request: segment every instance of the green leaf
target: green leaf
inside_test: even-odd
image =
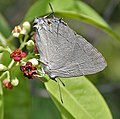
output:
[[[0,63],[6,66],[8,66],[11,60],[10,55],[11,54],[7,51],[6,51],[4,52],[3,52],[0,58],[1,58]],[[6,59],[7,59],[7,60],[6,61]]]
[[[0,32],[0,45],[5,46],[6,46],[6,39]]]
[[[93,9],[86,4],[81,1],[73,0],[65,0],[61,2],[61,0],[51,0],[50,2],[52,5],[54,9],[54,11],[56,14],[57,15],[63,17],[78,19],[82,21],[93,25],[105,31],[111,35],[115,38],[119,39],[120,41],[120,36],[113,31],[109,26],[102,18],[101,16],[100,18],[100,15],[96,13]],[[49,0],[40,0],[36,2],[29,10],[24,20],[30,20],[30,21],[34,19],[37,16],[42,16],[47,14],[52,12],[51,11],[49,5]]]
[[[10,35],[10,27],[4,17],[0,14],[0,31],[5,37],[9,37]]]
[[[57,83],[55,81],[51,80],[44,84],[49,92],[51,97],[61,113],[64,118],[69,119],[112,119],[112,117],[108,107],[107,106],[103,98],[94,86],[84,77],[75,77],[73,78],[67,78],[69,79],[62,78],[62,80],[65,84],[65,88],[61,83],[61,87],[60,85],[63,100],[63,104],[61,103],[60,98],[60,92],[59,92]]]
[[[0,80],[0,119],[3,119],[3,92],[1,82]]]

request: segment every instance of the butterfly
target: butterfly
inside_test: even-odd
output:
[[[105,59],[99,51],[94,47],[84,38],[80,35],[79,35],[68,26],[63,20],[56,17],[50,18],[46,17],[38,18],[37,17],[34,21],[33,26],[35,29],[36,34],[35,37],[37,48],[40,54],[40,59],[42,67],[46,74],[47,74],[53,79],[55,79],[57,77],[70,77],[81,76],[85,75],[94,74],[103,70],[107,65]]]

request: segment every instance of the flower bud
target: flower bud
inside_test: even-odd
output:
[[[33,51],[34,46],[34,42],[31,40],[30,39],[27,43],[27,48],[29,51]]]
[[[23,27],[26,31],[27,32],[31,31],[30,30],[31,25],[30,24],[27,20],[26,22],[24,22],[22,26],[23,26]]]
[[[35,58],[31,59],[28,61],[31,62],[33,66],[37,66],[38,64],[38,60]]]
[[[14,79],[12,79],[11,83],[13,86],[17,86],[19,84],[19,80],[16,78]]]
[[[1,64],[0,65],[0,71],[4,71],[8,69],[7,68],[5,65]]]
[[[18,25],[17,27],[16,25],[12,31],[13,36],[18,38],[20,35],[21,34],[26,34],[26,30],[22,27]]]
[[[5,79],[4,78],[3,83],[4,88],[6,88],[10,90],[14,87],[13,86],[10,81],[11,80]]]
[[[3,52],[5,48],[1,46],[0,47],[0,53],[2,53]]]
[[[25,35],[26,33],[26,31],[23,27],[20,33],[21,34]]]

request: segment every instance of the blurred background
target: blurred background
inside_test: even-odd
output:
[[[93,75],[87,76],[94,84],[98,89],[101,93],[105,99],[112,113],[114,119],[120,119],[120,41],[117,40],[111,37],[107,34],[101,30],[91,25],[81,22],[82,21],[72,19],[64,18],[64,20],[68,23],[70,27],[83,36],[97,48],[103,55],[106,59],[108,66],[105,70],[97,74]],[[5,119],[27,119],[29,115],[29,119],[60,119],[60,115],[57,109],[47,93],[44,88],[44,86],[41,82],[37,81],[30,81],[28,87],[31,91],[31,94],[23,93],[20,89],[21,93],[18,98],[14,96],[16,95],[11,92],[4,90],[5,96],[4,101],[5,99]],[[36,0],[0,0],[0,19],[4,19],[8,24],[9,29],[13,29],[15,25],[17,25],[21,23],[26,13],[31,6],[32,4],[36,2]],[[100,14],[114,30],[115,31],[119,34],[120,34],[120,0],[81,0],[90,6]],[[19,105],[16,105],[16,108],[12,109],[12,105],[16,104],[17,101],[21,102],[18,104],[24,105],[24,108],[21,108],[21,112],[16,112],[17,109],[20,108]],[[25,95],[29,100],[30,101],[24,99]],[[32,112],[30,116],[29,113],[31,110],[32,110]],[[23,82],[28,84],[28,81]],[[14,116],[14,110],[16,114]],[[33,103],[29,103],[29,102],[29,101]],[[32,109],[31,107],[32,104]],[[20,114],[25,114],[23,115]]]

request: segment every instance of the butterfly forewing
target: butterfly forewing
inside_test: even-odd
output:
[[[42,28],[37,29],[38,33],[38,36],[36,40],[38,49],[42,55],[41,54],[41,59],[49,65],[50,69],[58,69],[64,66],[67,61],[72,54],[73,49],[75,44],[75,38],[74,31],[68,27],[63,24],[59,24],[59,28],[57,32],[58,23],[54,22],[54,19],[45,19],[45,21],[42,27]],[[48,20],[49,22],[51,24],[48,24]],[[71,38],[70,36],[71,33]],[[45,59],[47,60],[44,60]]]

